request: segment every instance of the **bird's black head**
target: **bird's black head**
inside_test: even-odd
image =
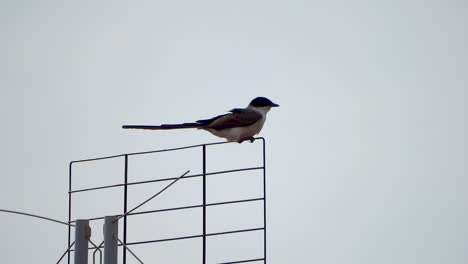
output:
[[[250,105],[254,107],[278,107],[279,105],[273,102],[267,98],[263,97],[257,97],[251,101]]]

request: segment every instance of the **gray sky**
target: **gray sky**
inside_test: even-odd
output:
[[[191,121],[216,115],[232,108],[245,106],[255,96],[265,96],[280,104],[280,108],[271,110],[261,136],[267,137],[268,187],[268,257],[271,264],[298,263],[355,264],[394,263],[467,263],[468,259],[468,189],[468,121],[466,117],[468,92],[468,10],[465,1],[127,1],[19,1],[0,1],[0,59],[1,109],[0,152],[3,182],[0,186],[0,208],[24,211],[65,220],[67,215],[68,162],[78,159],[219,141],[207,132],[193,130],[170,132],[123,131],[120,126],[127,123],[150,124]],[[0,214],[2,260],[6,263],[54,263],[66,247],[66,227],[21,216]],[[238,155],[253,147],[246,143],[229,147]],[[177,168],[170,177],[180,175],[186,168]],[[219,166],[230,166],[229,160],[221,160]]]

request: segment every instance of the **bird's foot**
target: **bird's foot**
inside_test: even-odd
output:
[[[252,143],[256,140],[255,139],[254,137],[247,137],[249,138],[244,138],[239,140],[238,143],[242,143],[243,141],[248,140]]]

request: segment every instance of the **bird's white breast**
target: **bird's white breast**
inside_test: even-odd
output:
[[[258,111],[262,116],[262,118],[253,124],[248,126],[229,128],[217,130],[210,128],[204,128],[209,132],[216,136],[224,138],[231,142],[238,142],[252,137],[258,134],[261,130],[264,124],[266,119],[266,115],[270,108],[271,107],[254,108],[256,107],[247,107],[253,110]]]
[[[222,137],[227,139],[228,141],[233,142],[237,142],[243,139],[249,138],[254,136],[260,132],[262,128],[265,119],[263,117],[262,119],[251,125],[250,126],[240,127],[229,128],[220,130],[209,129],[209,132],[219,137]]]

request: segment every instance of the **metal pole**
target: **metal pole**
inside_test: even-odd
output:
[[[206,145],[203,145],[203,193],[203,264],[206,264]]]
[[[104,264],[117,264],[118,248],[118,222],[115,216],[105,216],[104,228]]]
[[[72,188],[72,181],[71,183],[72,177],[72,163],[70,163],[69,166],[69,181],[68,200],[68,222],[70,225],[71,219],[71,212],[72,194],[71,192]],[[72,247],[71,246],[71,227],[69,224],[68,229],[68,248]],[[70,252],[69,250],[67,253],[68,264],[70,264],[71,259]]]
[[[262,141],[263,145],[263,189],[264,207],[263,205],[264,213],[264,264],[268,263],[267,262],[267,208],[266,199],[267,201],[266,192],[266,152],[265,148],[266,143],[264,138]]]
[[[76,221],[75,238],[75,246],[74,263],[77,264],[88,264],[88,240],[90,239],[91,235],[91,230],[89,226],[89,220],[86,220],[80,219]]]
[[[123,244],[127,244],[127,215],[126,215],[128,208],[128,181],[128,155],[125,155],[125,159],[124,176],[124,216],[125,214],[123,221]],[[126,264],[126,251],[124,248],[123,253],[123,264]]]

